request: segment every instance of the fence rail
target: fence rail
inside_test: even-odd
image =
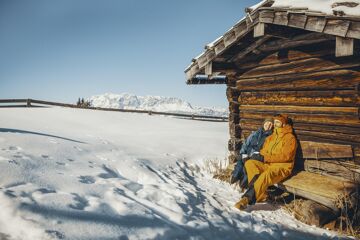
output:
[[[145,110],[120,109],[112,108],[89,107],[84,107],[78,106],[75,104],[71,104],[55,102],[47,101],[32,99],[0,99],[0,106],[4,103],[24,103],[27,105],[21,105],[18,107],[34,107],[39,105],[32,105],[35,104],[55,106],[74,108],[85,109],[105,111],[125,112],[136,113],[146,113],[150,115],[154,114],[155,115],[165,115],[181,117],[190,118],[196,120],[211,120],[224,121],[224,122],[228,121],[228,117],[220,117],[204,115],[190,114],[175,113],[165,112],[161,112]],[[8,105],[4,107],[18,106],[16,105]]]

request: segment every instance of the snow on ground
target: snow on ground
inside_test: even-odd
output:
[[[0,108],[0,204],[3,208],[0,212],[0,239],[159,239],[338,239],[334,233],[302,224],[277,207],[264,204],[257,205],[246,212],[240,212],[232,206],[240,197],[240,193],[227,184],[214,179],[204,170],[206,159],[224,159],[226,155],[226,144],[228,137],[228,123],[195,121],[159,116],[151,116],[144,114],[109,112],[76,109],[56,108]]]

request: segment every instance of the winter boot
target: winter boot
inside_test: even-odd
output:
[[[242,197],[235,205],[234,207],[240,210],[242,210],[246,209],[249,204],[249,199],[246,197]]]

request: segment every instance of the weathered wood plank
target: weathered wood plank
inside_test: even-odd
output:
[[[205,66],[205,75],[212,75],[213,71],[212,70],[212,62],[208,62]]]
[[[351,161],[339,161],[332,159],[330,160],[304,160],[303,166],[306,171],[339,178],[340,179],[350,181],[356,183],[360,183],[360,166]]]
[[[295,49],[281,49],[276,52],[265,55],[261,58],[253,56],[253,57],[249,56],[246,60],[246,62],[241,62],[241,65],[238,66],[239,69],[245,69],[243,70],[250,69],[256,67],[275,64],[287,62],[300,60],[310,58],[322,58],[333,57],[335,53],[335,41],[325,41],[320,44],[308,45],[296,47]]]
[[[343,20],[337,19],[328,19],[325,27],[323,32],[327,34],[331,34],[333,35],[345,37],[349,28],[350,25],[350,21]]]
[[[350,38],[336,37],[336,49],[335,53],[336,57],[351,56],[354,54],[354,39]]]
[[[265,32],[265,24],[260,22],[261,23],[259,23],[254,26],[254,31],[253,29],[254,33],[253,34],[254,38],[264,36]]]
[[[360,22],[358,22],[352,21],[351,23],[348,31],[346,37],[353,38],[355,38],[360,39]]]
[[[261,11],[259,14],[259,22],[268,23],[272,23],[274,18],[274,12],[272,11]]]
[[[293,114],[289,116],[293,121],[295,124],[298,123],[320,124],[324,124],[327,125],[331,123],[331,125],[336,126],[347,126],[351,127],[360,128],[360,121],[359,119],[341,116],[328,115],[324,115],[320,116],[321,115],[299,114]],[[262,120],[266,118],[270,118],[274,116],[274,114],[268,113],[258,113],[244,112],[240,112],[240,118],[243,119],[258,119]]]
[[[224,43],[225,47],[227,47],[234,43],[236,40],[236,36],[234,31],[233,30],[228,32],[224,35],[223,39],[224,37]]]
[[[347,158],[353,158],[354,156],[351,145],[329,144],[331,143],[322,143],[307,141],[300,141],[300,143],[302,151],[303,158],[310,159],[326,159]]]
[[[288,25],[288,15],[286,11],[276,11],[274,15],[274,18],[273,23],[279,25],[286,25],[284,26]]]
[[[238,39],[242,36],[247,32],[248,32],[247,26],[245,21],[242,21],[242,22],[234,26],[234,29],[235,37]]]
[[[353,135],[357,133],[360,133],[360,129],[355,127],[343,126],[337,126],[331,125],[331,121],[327,124],[304,123],[295,122],[293,125],[294,130],[297,131],[303,131],[323,132],[346,134]],[[255,130],[262,126],[262,120],[248,119],[240,119],[239,123],[242,129],[243,128],[244,129]]]
[[[315,131],[303,130],[295,129],[295,133],[299,136],[306,136],[311,137],[324,139],[324,140],[328,139],[335,140],[339,143],[352,144],[360,144],[359,134],[359,130],[358,133],[348,134],[341,133],[327,132],[319,132]],[[252,127],[248,128],[242,124],[240,124],[242,130],[247,131],[255,131],[256,129]]]
[[[306,198],[320,203],[333,209],[340,207],[339,203],[339,199],[343,199],[344,195],[348,195],[352,193],[356,188],[356,184],[346,181],[340,181],[334,178],[304,171],[301,171],[290,178],[286,180],[279,185],[283,186],[286,190],[293,193]],[[313,198],[316,196],[317,200]],[[326,199],[326,201],[323,200]]]
[[[352,58],[337,58],[333,56],[327,56],[329,57],[317,58],[307,58],[298,60],[294,60],[290,62],[286,62],[269,65],[256,67],[242,74],[239,78],[240,79],[255,77],[271,76],[284,74],[297,73],[303,73],[308,72],[329,70],[344,69],[352,68],[360,66],[360,56],[355,56]]]
[[[234,62],[238,61],[242,58],[244,57],[255,49],[257,48],[269,39],[272,37],[270,36],[266,35],[257,40],[245,49],[237,54],[237,55],[232,58],[233,63]]]
[[[305,28],[307,30],[317,32],[323,32],[324,29],[326,24],[326,19],[323,17],[312,16],[308,16],[307,21]]]
[[[269,51],[277,51],[281,49],[293,48],[301,46],[316,44],[332,40],[334,36],[320,34],[318,33],[308,33],[310,34],[306,34],[292,38],[293,39],[283,39],[275,40],[265,44],[260,45],[258,49],[258,50],[266,52]]]
[[[288,26],[299,28],[303,29],[305,26],[307,20],[307,16],[305,14],[299,13],[301,14],[295,13],[290,13],[289,16]]]
[[[214,46],[215,54],[218,55],[225,50],[225,44],[223,40],[220,41]]]
[[[326,114],[341,115],[354,116],[359,117],[359,107],[331,107],[309,106],[303,106],[283,105],[240,105],[240,111],[255,112],[260,112],[283,113],[289,114],[294,113],[317,114]]]
[[[350,106],[360,106],[360,97],[355,90],[347,90],[341,91],[337,90],[331,91],[316,91],[311,90],[307,91],[281,91],[250,92],[241,92],[237,101],[242,104],[267,105],[286,105],[309,106],[337,106],[341,107]]]
[[[350,140],[344,140],[334,139],[332,136],[331,138],[327,137],[322,137],[310,135],[305,135],[301,133],[296,133],[297,139],[301,141],[313,141],[326,143],[345,144],[351,144],[351,145],[356,144],[358,143],[355,143]],[[246,129],[242,129],[242,135],[244,139],[250,135],[252,131]]]
[[[291,91],[300,90],[318,90],[322,89],[327,90],[352,90],[360,81],[360,72],[356,71],[348,70],[331,70],[327,71],[305,73],[287,74],[278,76],[268,77],[255,78],[243,80],[237,80],[236,85],[237,89],[241,91],[268,91],[275,90],[282,91],[287,90]]]

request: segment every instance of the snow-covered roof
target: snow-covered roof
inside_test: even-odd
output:
[[[259,20],[261,13],[266,11],[271,12],[284,11],[288,14],[302,14],[305,16],[315,16],[329,19],[333,18],[340,19],[344,19],[344,21],[355,21],[355,24],[348,24],[348,28],[346,32],[325,32],[325,33],[344,37],[348,37],[360,39],[360,0],[349,0],[345,1],[337,0],[264,0],[255,5],[245,9],[246,15],[224,34],[205,46],[205,51],[194,58],[192,62],[185,70],[188,79],[196,75],[199,71],[204,69],[205,65],[223,52],[253,29],[256,24],[261,21]],[[311,31],[318,31],[304,26],[303,29]],[[265,23],[270,23],[275,24],[277,23],[262,21]],[[291,27],[297,27],[299,26],[294,26],[288,25]],[[325,28],[324,28],[319,32],[323,32]]]

